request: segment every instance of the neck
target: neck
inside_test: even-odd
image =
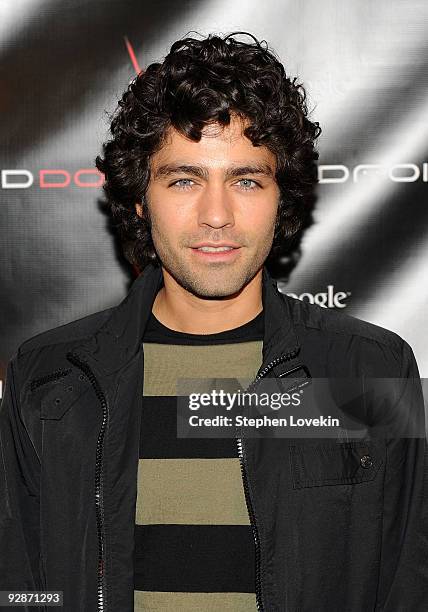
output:
[[[173,330],[193,334],[214,334],[241,326],[256,317],[263,310],[262,297],[262,267],[257,273],[238,293],[226,298],[212,299],[201,298],[191,293],[178,284],[175,279],[162,267],[164,284],[157,294],[151,311],[162,324]]]

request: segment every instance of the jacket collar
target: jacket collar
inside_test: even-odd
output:
[[[110,375],[120,370],[137,354],[142,346],[144,331],[150,316],[155,298],[163,283],[162,268],[150,263],[134,282],[128,294],[118,306],[113,309],[111,315],[95,333],[74,349],[73,353],[85,361],[95,362],[97,368],[106,375]],[[300,346],[292,320],[291,308],[287,297],[279,292],[276,282],[270,275],[265,265],[262,274],[262,299],[265,325],[263,343],[263,362],[261,369],[273,360],[290,351],[295,355],[287,364],[280,365],[272,371],[278,377],[287,369],[297,364],[296,358],[300,350]]]

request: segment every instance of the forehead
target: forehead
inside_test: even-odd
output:
[[[217,123],[208,124],[203,129],[200,141],[196,142],[188,138],[172,127],[167,131],[163,145],[159,151],[152,156],[151,163],[153,168],[162,163],[174,161],[198,163],[214,166],[221,166],[231,163],[256,162],[263,162],[275,168],[276,157],[266,146],[254,146],[251,141],[243,133],[246,124],[240,118],[232,117],[229,125],[223,126]]]

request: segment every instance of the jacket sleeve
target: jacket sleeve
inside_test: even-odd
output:
[[[19,403],[19,392],[17,386],[17,356],[8,363],[4,394],[0,407],[0,590],[42,590],[39,567],[40,552],[39,547],[40,537],[39,526],[40,520],[39,505],[40,461],[22,418]],[[28,610],[37,610],[35,606]]]
[[[402,351],[401,376],[403,380],[403,392],[400,398],[400,410],[405,410],[410,421],[421,424],[420,437],[399,437],[387,440],[386,449],[386,472],[384,486],[384,497],[381,562],[376,610],[384,612],[426,612],[428,608],[428,454],[425,427],[425,412],[421,381],[412,348],[403,340]]]

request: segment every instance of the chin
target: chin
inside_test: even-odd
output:
[[[208,298],[225,298],[230,297],[240,292],[248,281],[247,276],[244,271],[234,271],[226,269],[212,270],[212,276],[208,270],[201,273],[196,272],[191,278],[184,282],[183,286],[190,291],[199,297]]]
[[[185,287],[196,296],[203,299],[223,299],[230,298],[238,294],[242,287],[238,288],[235,290],[222,289],[222,288],[209,289],[204,287]]]

